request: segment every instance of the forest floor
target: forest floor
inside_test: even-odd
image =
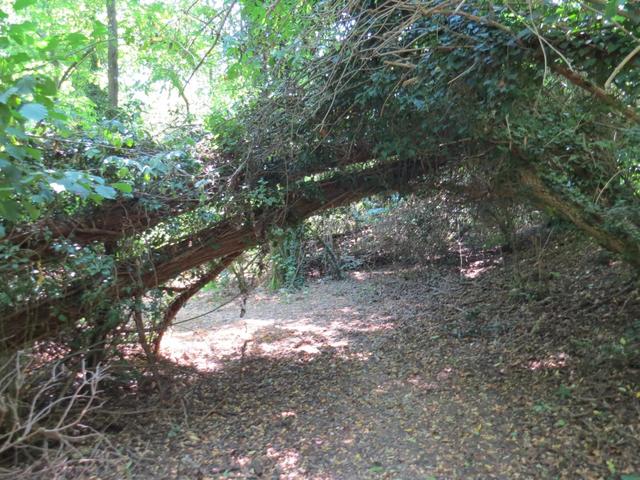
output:
[[[640,295],[637,277],[621,263],[612,261],[592,246],[568,242],[524,255],[503,257],[495,253],[480,253],[467,257],[461,270],[456,262],[441,261],[421,268],[400,266],[350,272],[345,280],[312,280],[299,292],[274,294],[258,290],[249,298],[246,315],[241,319],[239,306],[233,303],[209,315],[174,327],[163,343],[163,353],[173,361],[160,366],[170,374],[164,399],[141,391],[108,407],[108,438],[129,460],[118,475],[136,478],[185,479],[261,478],[272,479],[640,479]],[[184,309],[178,322],[216,307],[210,293],[203,292]]]

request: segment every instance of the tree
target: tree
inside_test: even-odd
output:
[[[118,78],[119,74],[118,69],[118,30],[117,23],[116,0],[106,0],[106,6],[108,21],[109,40],[108,41],[108,87],[109,105],[113,113],[118,109]]]
[[[168,304],[181,305],[180,297],[167,297],[161,287],[181,275],[192,285],[247,249],[266,241],[270,227],[294,224],[320,210],[344,204],[375,192],[426,184],[465,191],[480,177],[485,190],[475,201],[503,195],[533,203],[569,220],[599,243],[637,265],[640,254],[638,191],[637,71],[630,68],[637,43],[632,15],[608,18],[578,4],[522,6],[505,2],[345,2],[275,2],[271,7],[249,2],[226,2],[196,28],[182,26],[156,38],[141,30],[138,60],[180,90],[193,71],[202,72],[206,62],[224,55],[228,69],[206,127],[213,142],[204,151],[189,147],[195,132],[187,131],[183,150],[164,146],[121,123],[100,130],[108,139],[83,138],[68,149],[48,145],[49,164],[67,166],[71,160],[81,163],[87,199],[69,189],[45,204],[32,221],[23,216],[11,221],[1,248],[13,261],[7,269],[0,328],[5,344],[11,348],[67,330],[80,335],[88,331],[115,332],[143,294],[161,296]],[[136,25],[151,25],[167,13],[160,4],[134,16]],[[198,29],[223,39],[219,51],[200,43]],[[173,14],[181,18],[194,14],[192,1]],[[234,102],[225,103],[230,81],[237,87]]]

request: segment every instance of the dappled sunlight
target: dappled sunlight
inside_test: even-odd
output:
[[[579,429],[568,414],[577,411],[581,418],[590,419],[594,410],[604,411],[601,406],[572,407],[568,404],[583,388],[573,377],[582,360],[565,346],[534,342],[541,337],[526,336],[532,322],[512,319],[513,309],[491,310],[485,301],[492,278],[501,268],[493,269],[477,281],[467,281],[456,264],[441,272],[409,271],[391,276],[375,271],[365,273],[365,280],[310,282],[305,289],[277,294],[259,291],[248,301],[246,317],[240,318],[238,306],[228,306],[199,321],[180,324],[168,334],[162,350],[196,374],[194,385],[184,390],[185,405],[177,404],[171,422],[179,424],[187,411],[190,429],[211,440],[194,456],[191,442],[183,447],[181,456],[196,460],[205,479],[240,478],[274,478],[298,480],[366,478],[499,478],[508,469],[515,472],[535,454],[549,462],[559,458],[558,451],[581,452],[574,429],[578,428],[581,443],[593,430],[594,421]],[[204,296],[182,316],[187,319],[216,306]],[[633,423],[617,437],[634,446]],[[545,473],[525,471],[512,478],[549,478]],[[504,306],[520,305],[506,295],[511,282],[505,282]],[[510,327],[501,330],[489,328],[501,324]],[[630,393],[619,393],[628,402]]]
[[[510,335],[482,327],[501,321],[488,315],[484,302],[488,280],[500,269],[493,269],[478,281],[467,281],[456,265],[433,278],[426,272],[408,272],[389,277],[376,271],[363,273],[363,281],[311,282],[306,290],[276,296],[261,292],[249,302],[247,316],[240,318],[236,307],[224,308],[195,325],[182,324],[169,333],[162,349],[178,361],[215,374],[201,376],[209,389],[198,390],[189,412],[213,411],[199,427],[219,438],[216,460],[209,460],[211,449],[203,452],[203,461],[228,468],[230,478],[276,478],[297,480],[363,478],[497,478],[501,467],[515,468],[539,451],[533,440],[557,456],[549,447],[576,451],[564,405],[579,388],[571,377],[580,359],[564,346],[545,344],[512,356]],[[550,382],[555,385],[560,377],[564,390],[544,396],[541,389]],[[551,437],[546,424],[553,426],[553,444],[543,442]],[[521,334],[514,321],[507,333]],[[635,432],[625,429],[624,437],[628,442]],[[522,321],[523,331],[527,332],[531,323]],[[591,416],[591,406],[579,414]],[[416,279],[424,280],[417,286],[408,286]],[[530,424],[540,429],[531,434]],[[548,478],[543,475],[520,478]],[[452,325],[460,328],[451,334]]]
[[[353,335],[386,331],[394,328],[393,317],[389,315],[368,315],[352,305],[329,305],[311,310],[308,305],[308,296],[285,296],[286,308],[273,296],[260,291],[252,298],[251,307],[256,313],[243,318],[239,317],[237,308],[232,305],[225,308],[192,326],[188,324],[181,324],[167,331],[160,350],[164,356],[180,364],[193,366],[203,371],[219,371],[228,360],[253,356],[273,357],[294,356],[304,359],[310,359],[326,351],[338,356],[356,361],[365,361],[370,357],[370,352],[352,352],[349,348]]]
[[[306,480],[310,478],[305,471],[300,465],[300,453],[294,449],[287,449],[279,450],[273,447],[269,447],[267,450],[267,457],[272,461],[277,464],[280,474],[278,478],[289,480]],[[324,476],[320,477],[315,475],[312,478],[322,480],[330,480],[334,477]]]
[[[349,277],[360,282],[375,278],[395,276],[399,274],[411,274],[420,271],[420,267],[416,266],[410,267],[399,267],[397,266],[393,268],[389,268],[372,270],[362,270],[349,272]]]
[[[560,369],[566,367],[569,359],[569,357],[565,352],[560,352],[555,354],[551,354],[546,357],[531,360],[526,364],[526,368],[531,371],[548,370]]]
[[[424,376],[415,375],[407,379],[407,383],[420,390],[429,391],[438,389],[438,384],[439,383],[427,380]]]
[[[0,478],[131,478],[204,480],[597,479],[640,480],[640,102],[640,0],[455,1],[155,0],[3,0],[0,11],[0,273]]]
[[[477,260],[471,261],[461,268],[461,273],[465,278],[474,279],[478,278],[487,272],[493,269],[502,263],[502,258],[494,258],[490,257]]]
[[[364,281],[370,278],[370,274],[367,272],[361,271],[357,271],[359,272],[353,272],[351,276],[355,279],[359,281]]]

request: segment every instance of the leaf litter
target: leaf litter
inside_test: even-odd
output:
[[[112,402],[109,437],[131,460],[123,475],[134,478],[253,479],[518,479],[545,478],[580,479],[640,478],[640,296],[636,274],[615,260],[598,261],[598,248],[559,242],[541,254],[504,257],[486,253],[468,265],[491,264],[477,275],[443,260],[424,267],[397,266],[352,272],[344,281],[315,280],[298,292],[256,292],[249,301],[247,315],[240,319],[238,306],[230,305],[198,321],[174,327],[162,347],[167,360],[160,366],[169,382],[169,396],[140,392]],[[211,308],[212,301],[205,292],[192,301],[181,315],[186,318]]]

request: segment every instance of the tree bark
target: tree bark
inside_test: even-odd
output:
[[[637,123],[640,122],[640,116],[635,109],[625,105],[616,98],[608,93],[602,88],[596,85],[579,73],[564,66],[559,64],[552,64],[551,69],[558,74],[562,76],[578,87],[588,92],[594,96],[599,100],[620,113],[630,120]]]
[[[154,200],[154,193],[141,194],[140,199],[106,201],[100,206],[80,215],[45,219],[32,223],[15,226],[0,242],[19,246],[24,249],[33,250],[35,255],[41,260],[55,253],[48,248],[54,240],[65,239],[77,244],[84,245],[97,241],[106,241],[114,242],[125,237],[135,235],[155,226],[167,217],[180,215],[203,205],[200,201],[192,198],[178,198],[163,202],[160,208],[149,210],[144,200],[148,198]],[[288,171],[286,175],[278,175],[271,179],[274,183],[283,182],[290,184],[308,175],[366,162],[373,158],[367,144],[360,144],[352,148],[346,148],[327,158],[330,153],[318,148],[318,159],[310,165]],[[238,186],[241,182],[242,168],[229,178]],[[213,192],[213,197],[222,192]]]
[[[603,247],[610,251],[621,255],[624,259],[637,268],[640,268],[640,245],[633,231],[640,232],[640,227],[630,222],[614,234],[606,226],[607,221],[605,212],[600,213],[593,211],[588,211],[585,207],[574,200],[569,194],[564,195],[559,191],[546,183],[536,171],[530,168],[522,168],[519,173],[519,182],[525,189],[525,194],[539,206],[545,208],[549,208],[555,213],[574,224],[579,229],[592,238]]]
[[[100,291],[101,300],[108,303],[134,297],[163,284],[184,272],[214,260],[236,255],[266,240],[266,233],[271,226],[293,225],[320,211],[344,205],[378,192],[410,188],[410,182],[438,167],[438,161],[399,161],[389,164],[385,164],[348,175],[342,174],[324,181],[303,183],[287,195],[282,207],[266,209],[256,208],[248,217],[256,220],[250,223],[245,216],[237,216],[220,222],[180,242],[160,248],[149,253],[152,262],[139,268],[126,261],[116,267],[116,273],[112,279],[97,276],[80,280],[55,298],[46,298],[5,314],[0,321],[0,341],[8,348],[15,348],[39,339],[49,338],[63,330],[74,325],[75,321],[90,316],[97,305],[84,299],[85,294]]]
[[[118,94],[119,87],[118,78],[119,74],[118,69],[118,38],[117,21],[116,0],[106,0],[106,6],[108,21],[108,95],[110,111],[110,115],[114,115],[118,107]]]

